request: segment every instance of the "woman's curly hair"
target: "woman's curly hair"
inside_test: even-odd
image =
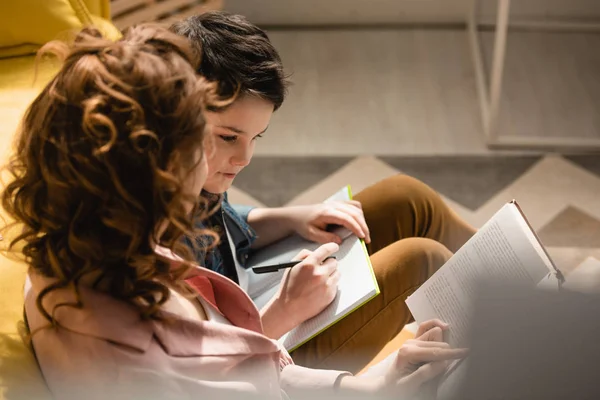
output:
[[[16,140],[16,152],[7,167],[12,179],[2,194],[2,206],[22,229],[8,248],[14,250],[18,245],[33,271],[58,281],[40,292],[36,304],[44,316],[53,323],[54,310],[44,310],[42,300],[49,292],[61,288],[72,288],[77,294],[81,278],[89,274],[111,295],[137,306],[143,318],[159,318],[158,310],[170,295],[165,282],[174,282],[193,266],[187,261],[175,270],[171,269],[169,259],[155,253],[155,245],[161,245],[189,261],[189,254],[179,240],[185,234],[195,234],[188,204],[194,204],[193,214],[202,208],[198,194],[191,196],[184,191],[183,182],[198,164],[193,155],[202,149],[205,129],[204,108],[218,104],[213,86],[194,73],[200,60],[184,38],[157,26],[143,25],[130,29],[117,43],[103,39],[98,31],[90,28],[79,33],[71,45],[54,42],[42,48],[41,53],[53,53],[64,60],[61,69],[28,108]],[[71,306],[82,307],[80,300]]]

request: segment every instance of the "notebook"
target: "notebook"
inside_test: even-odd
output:
[[[280,338],[280,342],[288,351],[292,351],[345,317],[379,294],[380,292],[364,241],[345,229],[341,228],[336,231],[343,240],[339,250],[334,256],[337,258],[340,277],[337,294],[333,302],[319,314],[303,323]],[[285,270],[264,274],[256,274],[250,269],[253,267],[288,262],[303,249],[314,250],[321,244],[308,241],[297,235],[293,235],[253,253],[248,262],[248,293],[259,309],[263,307],[277,292]],[[325,201],[344,200],[351,200],[352,194],[350,186],[346,186]]]

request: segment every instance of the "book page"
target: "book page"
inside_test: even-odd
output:
[[[519,281],[535,286],[539,282],[554,268],[545,255],[540,254],[537,243],[532,243],[529,230],[523,226],[524,219],[515,204],[507,204],[499,211],[438,271],[413,294],[408,298],[406,302],[416,321],[420,323],[436,317],[450,324],[448,341],[450,345],[457,347],[465,346],[471,303],[474,297],[478,280],[482,278]]]

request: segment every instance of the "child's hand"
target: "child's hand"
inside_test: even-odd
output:
[[[365,240],[365,242],[370,243],[370,233],[363,214],[361,203],[357,201],[331,201],[331,202],[306,206],[300,206],[296,207],[292,210],[293,228],[296,233],[308,240],[320,243],[327,243],[331,242],[341,244],[342,240],[339,236],[332,232],[327,231],[328,225],[338,225],[344,227],[360,238]]]

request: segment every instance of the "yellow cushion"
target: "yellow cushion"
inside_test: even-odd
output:
[[[26,266],[2,256],[0,260],[0,399],[36,399],[43,400],[52,398],[32,352],[23,340],[25,332],[24,324],[22,320],[23,310],[23,287],[26,271]]]
[[[0,400],[23,399],[52,399],[32,353],[22,339],[23,321],[23,290],[27,267],[24,263],[0,255]],[[9,59],[0,59],[0,98],[0,162],[4,166],[10,153],[14,132],[26,108],[39,91],[55,73],[57,64],[45,62],[40,64],[37,81],[34,85],[34,56]],[[3,231],[4,238],[0,245],[4,249],[16,233],[16,229],[9,232]],[[8,222],[4,211],[0,209],[1,223]]]
[[[100,17],[104,19],[109,20],[111,16],[110,13],[110,0],[83,0],[90,14]]]
[[[37,81],[36,79],[34,83],[35,56],[29,56],[6,59],[0,59],[0,102],[0,162],[3,166],[10,152],[13,137],[19,123],[25,110],[41,89],[51,78],[55,74],[58,64],[55,62],[43,62],[39,64]]]
[[[49,41],[65,37],[71,32],[79,30],[83,27],[96,24],[103,33],[109,37],[118,38],[118,30],[111,24],[101,17],[108,18],[109,0],[19,0],[2,2],[0,9],[0,57],[11,57],[35,53],[38,48]],[[89,5],[93,11],[88,10]]]
[[[92,24],[91,25],[95,27],[107,38],[115,41],[121,38],[122,34],[120,30],[113,25],[111,21],[95,15],[91,15]]]

